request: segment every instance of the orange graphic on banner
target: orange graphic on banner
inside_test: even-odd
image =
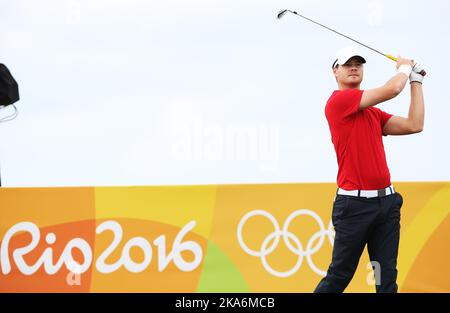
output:
[[[334,238],[334,231],[331,221],[331,210],[336,187],[331,183],[305,184],[227,185],[193,186],[122,187],[53,188],[0,188],[0,292],[233,292],[311,292],[325,274],[330,261]],[[402,194],[404,201],[401,220],[401,238],[398,262],[398,284],[400,292],[450,292],[450,272],[445,264],[450,252],[445,248],[450,238],[450,182],[427,183],[395,183],[396,190]],[[373,274],[366,250],[346,292],[375,292]]]

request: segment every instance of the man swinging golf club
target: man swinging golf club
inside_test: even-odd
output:
[[[332,142],[336,152],[338,167],[337,183],[339,187],[333,204],[332,221],[336,232],[331,262],[326,275],[316,287],[315,292],[343,292],[351,280],[357,267],[360,257],[366,244],[372,265],[380,267],[375,272],[376,292],[397,292],[397,261],[400,227],[400,210],[404,200],[391,183],[389,171],[386,160],[382,136],[415,134],[422,131],[424,123],[424,103],[422,85],[425,73],[421,67],[412,60],[397,57],[397,73],[379,88],[361,90],[360,85],[363,79],[363,64],[367,62],[358,51],[351,47],[340,49],[332,66],[332,70],[339,88],[333,92],[326,104],[325,113],[330,129]],[[403,90],[409,78],[410,83],[411,101],[407,118],[392,115],[379,109],[375,106],[395,97]]]

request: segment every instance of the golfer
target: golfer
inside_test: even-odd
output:
[[[412,60],[398,57],[396,74],[381,87],[373,89],[361,90],[360,86],[363,79],[365,58],[353,47],[347,47],[338,51],[336,59],[331,67],[339,88],[333,92],[327,102],[325,112],[337,158],[338,166],[337,182],[338,188],[333,205],[332,220],[336,232],[331,262],[326,275],[316,287],[315,292],[343,292],[351,280],[357,267],[360,257],[366,244],[374,270],[377,292],[397,292],[397,261],[400,227],[400,212],[403,202],[401,194],[397,192],[391,182],[383,144],[382,136],[393,135],[406,135],[422,132],[424,123],[424,103],[422,87],[423,75],[419,74],[423,69]],[[408,117],[395,116],[378,109],[376,105],[396,97],[404,88],[409,78],[411,96]]]

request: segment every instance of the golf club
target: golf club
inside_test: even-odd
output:
[[[353,41],[371,50],[388,58],[396,62],[397,62],[397,58],[389,54],[386,54],[379,51],[354,39],[331,28],[315,21],[294,11],[290,10],[282,10],[277,14],[277,18],[280,19],[288,12],[289,12],[307,20],[327,29],[333,32]],[[420,74],[425,76],[426,74],[425,70],[421,70]]]

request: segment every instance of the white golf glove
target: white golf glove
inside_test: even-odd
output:
[[[417,82],[421,84],[422,84],[422,82],[424,78],[424,76],[420,74],[415,72],[416,71],[412,71],[410,74],[409,79],[411,84],[413,82]]]
[[[417,63],[413,66],[413,71],[416,73],[421,73],[421,75],[423,70],[424,72],[424,68],[421,64]]]

